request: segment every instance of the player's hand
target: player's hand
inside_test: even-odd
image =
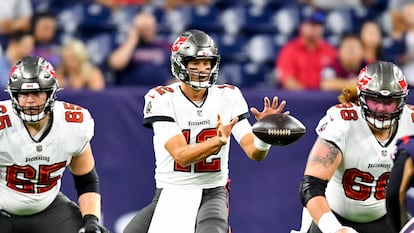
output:
[[[343,227],[334,233],[358,233],[357,231],[350,227],[345,226]]]
[[[80,233],[109,233],[111,232],[104,227],[100,225],[97,217],[93,215],[89,214],[88,214],[83,217],[84,222],[84,226],[77,232]]]
[[[279,103],[278,102],[278,97],[276,96],[274,97],[273,98],[272,103],[270,103],[270,99],[267,97],[264,98],[264,107],[262,112],[260,112],[254,107],[253,106],[250,110],[254,115],[257,121],[269,115],[274,114],[278,114],[282,112],[286,104],[286,101],[284,100]],[[289,114],[289,111],[287,111],[283,113],[285,114]]]
[[[231,120],[230,124],[224,125],[221,119],[221,117],[219,113],[217,116],[217,121],[216,125],[217,133],[218,138],[221,144],[223,145],[227,144],[228,141],[231,133],[231,131],[234,126],[238,121],[238,119],[237,117]]]

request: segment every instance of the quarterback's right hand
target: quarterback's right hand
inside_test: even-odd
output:
[[[350,227],[345,226],[343,227],[334,233],[358,233],[357,231]]]
[[[230,124],[224,125],[222,122],[220,114],[218,114],[217,117],[217,122],[216,127],[217,131],[217,135],[221,144],[223,145],[227,144],[229,138],[231,133],[231,131],[234,125],[238,122],[238,118],[237,117],[231,120]]]

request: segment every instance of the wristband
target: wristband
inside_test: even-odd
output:
[[[259,137],[254,136],[254,144],[256,148],[260,151],[268,151],[270,149],[271,145],[265,142],[258,138]]]
[[[341,224],[332,212],[331,211],[323,214],[320,218],[317,224],[322,233],[334,233],[343,227]]]

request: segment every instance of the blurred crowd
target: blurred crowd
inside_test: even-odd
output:
[[[308,90],[337,91],[354,82],[359,70],[367,64],[377,60],[391,61],[402,67],[410,86],[414,87],[414,1],[405,0],[357,0],[341,1],[319,0],[298,0],[294,1],[280,0],[75,0],[71,1],[49,0],[7,0],[0,9],[0,87],[4,88],[11,65],[23,57],[31,54],[45,57],[54,65],[58,73],[59,85],[66,89],[87,89],[97,91],[112,87],[127,86],[155,86],[174,82],[170,69],[170,45],[180,32],[193,28],[203,30],[212,36],[218,45],[221,58],[219,83],[229,83],[244,88],[270,87],[289,90]]]

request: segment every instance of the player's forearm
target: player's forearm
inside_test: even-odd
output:
[[[323,196],[316,196],[311,199],[308,202],[306,206],[312,218],[315,223],[318,223],[321,217],[324,213],[331,212],[331,210],[327,201],[325,197]]]
[[[91,214],[99,218],[100,218],[101,208],[101,197],[99,193],[89,192],[88,192],[79,196],[78,201],[80,208],[82,216],[84,216],[87,214]]]
[[[218,137],[217,136],[209,139],[201,143],[191,144],[190,144],[176,152],[173,156],[174,160],[182,166],[187,166],[193,163],[203,160],[209,156],[215,154],[217,154],[221,148],[224,144],[220,141]]]
[[[267,148],[263,148],[260,146],[259,145],[260,148],[254,143],[255,137],[253,134],[254,133],[250,133],[245,135],[240,142],[240,144],[249,158],[256,161],[260,161],[264,159],[267,155],[268,154],[268,150]]]
[[[110,55],[109,60],[109,65],[112,69],[117,70],[124,69],[122,68],[126,67],[131,58],[133,53],[135,49],[136,44],[132,39],[128,39],[125,43],[121,45]]]

